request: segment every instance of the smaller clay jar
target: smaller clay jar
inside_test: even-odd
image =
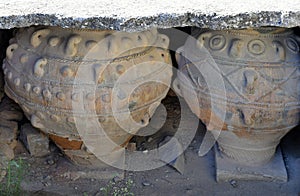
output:
[[[6,84],[5,89],[6,93],[19,104],[32,124],[48,134],[66,154],[78,163],[90,164],[89,159],[95,159],[92,153],[87,150],[82,140],[82,135],[88,135],[84,142],[93,143],[95,139],[108,138],[120,148],[124,147],[139,128],[146,126],[156,108],[168,92],[172,74],[170,56],[167,49],[169,42],[168,37],[158,33],[156,29],[142,32],[131,33],[106,30],[101,31],[80,29],[66,29],[55,27],[40,27],[21,28],[11,41],[7,51],[6,59],[3,64]],[[131,119],[120,122],[115,119],[117,115],[121,116],[128,111]],[[100,152],[108,146],[102,142],[97,142],[94,147]],[[93,124],[94,120],[104,129],[104,133],[97,132],[99,126]],[[129,126],[133,120],[135,126]],[[119,151],[116,147],[113,151]],[[79,134],[79,125],[81,130]]]
[[[264,27],[264,28],[237,30],[215,31],[194,29],[192,33],[196,39],[188,39],[184,47],[179,49],[177,58],[182,75],[178,76],[178,81],[181,93],[194,113],[207,125],[208,130],[212,132],[217,140],[220,150],[229,157],[241,163],[249,165],[259,165],[267,163],[274,155],[277,146],[284,135],[299,123],[300,111],[299,92],[300,70],[299,37],[294,34],[293,30],[289,29]],[[191,96],[192,90],[197,93],[197,97]],[[185,78],[189,78],[189,84]]]

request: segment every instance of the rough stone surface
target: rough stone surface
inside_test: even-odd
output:
[[[4,87],[3,89],[4,85],[3,72],[0,68],[0,103],[1,101],[1,100],[4,95]],[[3,44],[2,45],[3,39],[3,33],[4,32],[0,31],[0,51],[1,49],[0,53],[1,63],[3,58],[3,54],[4,52],[2,51],[5,51]]]
[[[21,121],[23,118],[23,113],[20,107],[13,101],[7,97],[4,97],[1,102],[0,105],[0,118],[3,119],[10,121]]]
[[[18,107],[10,100],[6,97],[5,97],[0,104],[0,183],[5,176],[7,172],[6,171],[8,164],[8,162],[14,158],[15,157],[14,150],[16,148],[17,144],[18,124],[15,120],[19,120],[23,117],[21,112],[17,109]]]
[[[215,150],[216,172],[216,180],[219,182],[223,181],[242,180],[257,180],[277,182],[287,182],[288,180],[287,172],[285,166],[283,159],[282,153],[280,147],[278,147],[274,157],[268,164],[261,166],[246,166],[235,161],[221,154],[216,145]]]
[[[6,170],[8,165],[8,162],[14,158],[14,152],[12,148],[7,144],[0,141],[0,182],[2,181],[5,176],[7,172]],[[1,195],[1,191],[0,193]]]
[[[12,121],[8,121],[4,119],[0,118],[0,143],[4,143],[9,145],[13,148],[15,147],[16,141],[17,136],[18,126],[17,122]]]
[[[4,143],[0,143],[0,157],[4,156],[5,157],[9,160],[12,160],[14,157],[14,153],[13,151],[9,145]]]
[[[39,157],[44,156],[49,154],[49,141],[48,137],[35,128],[30,125],[32,124],[27,123],[21,127],[20,138],[24,144],[25,146],[32,156]]]
[[[6,28],[23,27],[33,25],[45,25],[80,28],[103,29],[110,29],[126,31],[138,31],[154,27],[166,28],[170,27],[187,26],[191,26],[206,27],[214,29],[267,26],[273,26],[290,27],[299,26],[300,22],[300,2],[293,0],[280,1],[280,0],[271,1],[261,0],[250,1],[238,0],[224,0],[220,1],[216,0],[208,1],[200,0],[187,0],[183,2],[179,0],[169,1],[149,0],[151,1],[135,0],[130,1],[124,0],[115,1],[105,0],[91,0],[87,1],[81,0],[67,0],[63,1],[57,0],[42,1],[34,0],[29,0],[25,3],[21,0],[11,0],[0,2],[0,28]]]

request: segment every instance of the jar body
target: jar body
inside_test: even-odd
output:
[[[230,157],[240,162],[251,165],[267,163],[273,156],[281,138],[290,130],[298,125],[300,113],[299,93],[300,69],[299,38],[291,30],[279,28],[270,28],[266,27],[258,29],[218,31],[210,31],[202,32],[197,29],[193,32],[197,39],[197,43],[183,48],[191,47],[197,50],[205,51],[206,55],[199,54],[198,59],[191,61],[181,57],[180,70],[191,80],[190,84],[185,83],[183,79],[179,77],[180,89],[195,114],[206,124],[217,140],[220,150]],[[216,75],[207,76],[203,74],[207,68],[213,68],[222,84],[214,85],[213,80],[217,79]],[[196,101],[189,96],[191,89],[197,92]]]
[[[171,60],[167,49],[168,43],[168,37],[158,33],[155,29],[137,33],[130,33],[110,31],[99,31],[76,29],[64,29],[56,27],[31,27],[20,30],[12,40],[7,50],[7,56],[3,66],[6,84],[5,89],[6,93],[20,105],[33,125],[49,135],[64,150],[83,150],[82,135],[84,131],[78,132],[78,123],[83,122],[87,133],[92,133],[95,126],[89,121],[96,120],[105,132],[103,137],[109,137],[116,145],[125,146],[132,136],[137,132],[140,127],[145,126],[157,107],[168,91],[172,73],[170,66]],[[117,121],[115,116],[127,113],[137,125],[125,131],[126,121]],[[60,142],[66,139],[75,143]],[[155,80],[163,82],[156,84]]]

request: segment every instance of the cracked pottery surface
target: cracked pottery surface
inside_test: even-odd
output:
[[[271,1],[261,0],[250,1],[238,0],[224,0],[220,1],[216,0],[209,1],[187,0],[183,2],[179,0],[167,1],[150,0],[146,1],[142,0],[134,0],[130,1],[124,0],[115,1],[105,0],[75,0],[67,0],[63,1],[55,0],[44,1],[32,0],[27,0],[25,4],[23,0],[12,0],[8,1],[0,0],[0,28],[4,29],[8,29],[16,27],[24,27],[34,25],[39,25],[60,26],[66,28],[77,28],[106,29],[126,31],[141,31],[152,27],[165,28],[184,26],[195,26],[203,28],[219,29],[251,27],[269,26],[292,27],[299,26],[300,22],[300,2],[293,0],[280,1],[280,0]]]

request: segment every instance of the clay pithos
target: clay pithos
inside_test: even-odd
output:
[[[76,122],[82,121],[87,122],[91,119],[97,119],[105,131],[106,136],[123,148],[140,127],[146,126],[155,110],[167,93],[172,75],[170,54],[167,49],[169,42],[168,37],[158,33],[156,29],[134,33],[120,32],[105,30],[65,29],[57,27],[46,27],[40,26],[20,29],[11,40],[6,52],[6,58],[3,64],[6,84],[5,89],[7,95],[19,104],[33,125],[49,135],[64,150],[80,150],[80,156],[87,151],[83,148],[81,136],[78,132]],[[117,122],[114,116],[125,112],[130,111],[131,117],[137,126],[130,127],[129,131],[124,129],[128,123],[126,121]],[[88,131],[89,122],[86,127]]]
[[[182,74],[177,77],[178,89],[196,115],[207,125],[207,129],[211,131],[217,140],[219,148],[223,154],[241,163],[249,165],[261,165],[267,163],[272,158],[281,139],[288,131],[299,124],[300,110],[300,104],[299,100],[300,94],[300,62],[299,45],[300,39],[291,29],[264,27],[255,29],[228,30],[220,31],[193,29],[194,39],[190,38],[183,47],[178,50],[177,60]],[[191,96],[193,91],[198,96]]]

